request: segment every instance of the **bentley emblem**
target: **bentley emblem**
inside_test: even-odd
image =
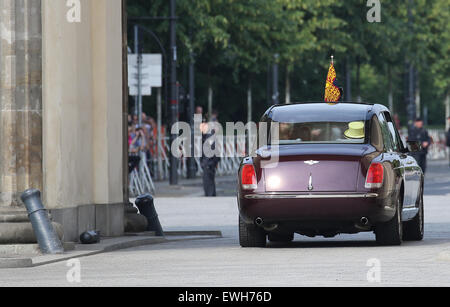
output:
[[[312,182],[312,174],[310,174],[309,182],[308,186],[308,190],[311,191],[314,189]]]
[[[304,163],[309,165],[312,166],[319,163],[319,161],[309,160],[308,161],[304,161]]]

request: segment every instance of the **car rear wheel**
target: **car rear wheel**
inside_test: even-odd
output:
[[[247,224],[243,221],[241,217],[239,217],[239,239],[241,247],[266,247],[266,238],[267,236],[264,230],[252,224]]]
[[[419,211],[415,218],[410,221],[404,223],[403,226],[403,240],[408,241],[419,241],[423,239],[424,235],[424,216],[423,197],[423,193],[421,193],[420,198],[419,207]]]
[[[401,218],[401,212],[402,208],[400,199],[397,199],[396,210],[395,216],[388,222],[376,225],[375,230],[376,240],[379,245],[387,246],[398,245],[402,244],[403,228]]]
[[[269,241],[274,242],[281,242],[285,243],[293,241],[294,237],[294,235],[293,233],[289,234],[283,234],[273,233],[269,233],[268,236]]]

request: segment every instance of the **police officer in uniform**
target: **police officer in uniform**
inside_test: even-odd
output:
[[[414,126],[413,126],[407,139],[411,141],[419,141],[422,147],[422,150],[415,152],[411,154],[416,160],[419,165],[422,169],[424,175],[426,171],[427,161],[426,162],[427,157],[428,149],[431,143],[431,139],[428,134],[427,130],[423,126],[423,120],[420,118],[415,119]]]
[[[203,185],[206,197],[216,197],[216,187],[215,180],[216,168],[221,158],[216,156],[210,157],[206,156],[203,149],[201,158],[200,163],[203,170]],[[215,133],[214,129],[210,129],[208,123],[202,123],[200,128],[202,132],[202,143],[205,144],[205,142],[212,142],[212,144],[208,144],[208,148],[211,148],[214,152],[216,144],[212,141]],[[217,111],[213,111],[210,122],[217,122]]]

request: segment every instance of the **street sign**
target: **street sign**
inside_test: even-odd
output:
[[[151,96],[152,92],[151,87],[145,87],[141,86],[141,95],[144,96]],[[138,96],[138,88],[137,84],[135,85],[129,86],[129,95],[132,96]]]
[[[161,54],[141,54],[140,75],[141,95],[146,96],[151,95],[151,87],[162,87],[162,58]],[[138,59],[136,54],[128,54],[128,84],[131,96],[138,96],[139,70]]]

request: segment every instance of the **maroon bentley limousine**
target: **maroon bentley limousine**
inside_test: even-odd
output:
[[[295,233],[312,237],[319,235],[329,238],[341,233],[355,233],[373,230],[379,245],[399,245],[404,240],[422,240],[424,232],[423,193],[423,172],[409,152],[421,149],[417,142],[409,142],[405,148],[387,108],[381,105],[348,103],[328,104],[322,102],[272,106],[264,115],[261,121],[278,125],[279,137],[269,135],[267,145],[257,150],[255,155],[244,158],[238,172],[239,238],[241,247],[265,247],[267,241],[280,242],[292,241]]]

